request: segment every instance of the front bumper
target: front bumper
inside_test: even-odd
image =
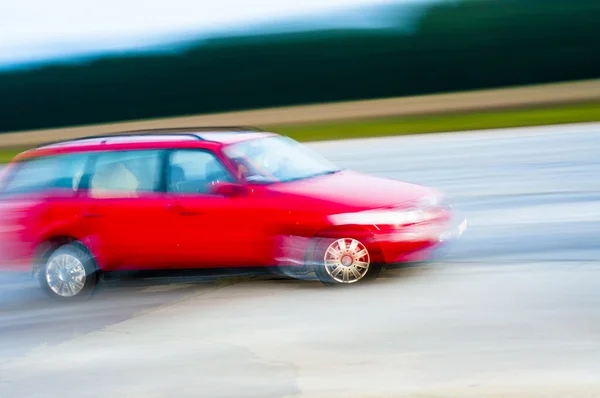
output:
[[[460,239],[467,229],[467,222],[466,218],[463,218],[443,223],[435,223],[419,224],[408,227],[400,228],[391,232],[376,235],[376,240],[386,242],[409,243],[416,242],[441,243],[450,242],[454,240]]]
[[[460,239],[467,229],[468,223],[466,218],[461,218],[455,217],[448,221],[443,223],[436,223],[418,224],[382,234],[376,234],[375,237],[381,251],[385,263],[392,263],[415,262],[427,261],[437,256],[439,249],[444,248]]]

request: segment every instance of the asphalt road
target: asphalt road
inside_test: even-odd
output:
[[[92,301],[63,307],[47,303],[30,282],[3,275],[0,283],[0,397],[292,397],[600,397],[600,123],[478,133],[447,134],[312,144],[338,164],[360,171],[438,187],[452,197],[470,221],[467,233],[444,259],[423,267],[387,270],[371,285],[329,290],[317,282],[267,278],[242,281],[203,278],[176,280],[132,280],[104,282]]]

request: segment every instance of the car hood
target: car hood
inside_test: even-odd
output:
[[[337,173],[297,181],[274,184],[268,187],[270,191],[287,196],[292,195],[306,198],[307,204],[311,201],[318,201],[321,205],[327,203],[329,208],[335,208],[344,211],[358,211],[379,208],[394,205],[400,205],[406,202],[412,202],[426,196],[439,193],[430,188],[405,182],[362,174],[350,171],[341,171]]]

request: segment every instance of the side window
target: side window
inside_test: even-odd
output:
[[[140,193],[158,191],[161,177],[160,167],[161,159],[161,151],[151,150],[141,150],[137,151],[98,152],[93,173],[90,179],[90,196],[97,198],[117,198],[138,197]]]
[[[83,175],[88,154],[67,154],[65,155],[60,155],[35,158],[15,164],[10,173],[6,177],[5,183],[2,190],[2,194],[14,194],[35,193],[50,189],[66,189],[76,191]]]
[[[176,150],[171,153],[169,163],[167,177],[167,188],[168,192],[181,193],[208,193],[212,184],[216,182],[232,182],[232,178],[226,168],[212,152],[201,150]]]

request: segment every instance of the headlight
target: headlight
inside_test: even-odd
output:
[[[451,207],[447,200],[444,196],[433,194],[421,198],[415,202],[411,208],[405,209],[381,209],[350,213],[346,213],[329,216],[329,220],[335,225],[398,225],[398,226],[423,222],[435,218],[436,214],[435,209],[450,209]]]
[[[419,209],[403,210],[392,209],[388,210],[378,210],[339,214],[335,215],[329,216],[329,220],[335,225],[402,225],[422,222],[427,220],[428,216],[427,212]]]

